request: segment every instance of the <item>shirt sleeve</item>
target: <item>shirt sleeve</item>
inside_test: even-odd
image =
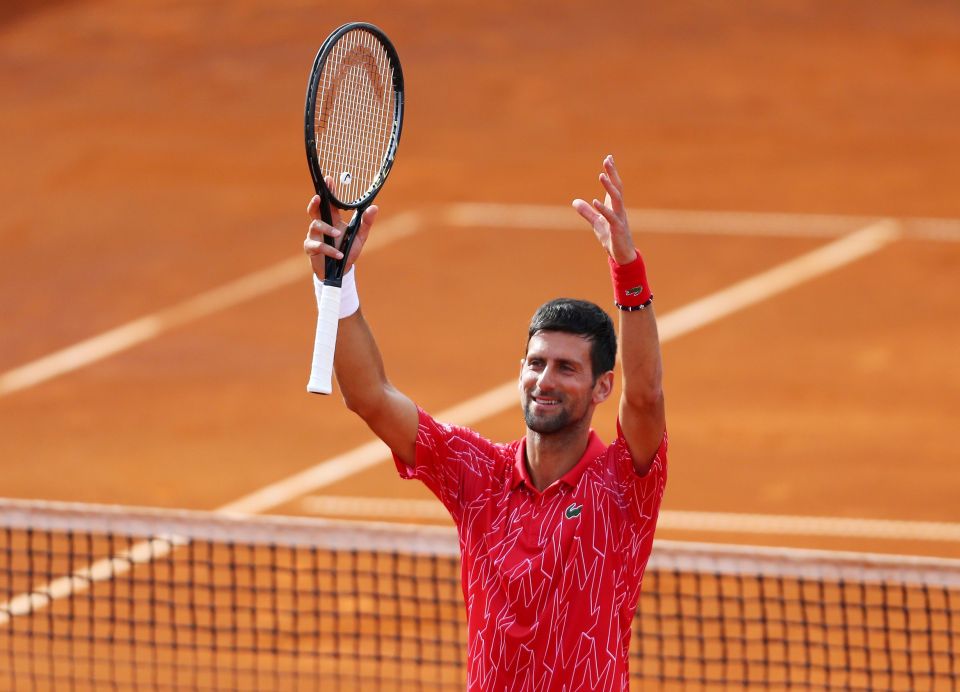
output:
[[[667,473],[668,436],[665,430],[659,447],[655,454],[651,464],[644,475],[637,474],[633,457],[618,421],[617,426],[618,436],[607,452],[614,455],[614,464],[622,488],[621,497],[626,504],[634,521],[643,524],[650,524],[650,530],[655,526],[665,488]]]
[[[471,429],[437,422],[425,411],[418,408],[419,422],[414,465],[410,467],[394,454],[395,465],[402,479],[419,479],[438,497],[458,524],[462,516],[464,507],[490,486],[491,479],[497,476],[497,468],[502,456],[499,447]]]

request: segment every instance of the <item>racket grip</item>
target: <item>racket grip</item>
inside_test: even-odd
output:
[[[318,318],[310,377],[307,386],[307,391],[311,393],[328,394],[332,393],[332,382],[334,355],[339,321],[341,294],[341,286],[324,285],[322,290],[318,310]]]

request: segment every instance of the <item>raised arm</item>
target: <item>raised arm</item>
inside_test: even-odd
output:
[[[638,473],[643,473],[647,470],[662,440],[665,429],[665,411],[662,384],[662,363],[654,309],[652,302],[647,307],[630,311],[620,310],[619,320],[622,384],[622,392],[619,411],[621,428],[632,453]],[[623,185],[611,155],[604,159],[600,182],[606,193],[604,202],[595,199],[590,203],[577,198],[573,203],[575,210],[590,223],[597,238],[611,260],[614,273],[627,266],[637,267],[638,253],[634,245],[623,200]]]
[[[387,380],[381,355],[369,326],[359,309],[351,315],[340,319],[335,352],[334,371],[347,407],[361,417],[371,429],[405,464],[414,465],[415,445],[418,426],[418,414],[415,404]],[[339,240],[346,225],[335,208],[331,209],[334,225],[323,223],[320,212],[321,197],[313,196],[307,210],[311,220],[303,249],[310,259],[314,273],[321,282],[324,277],[324,256],[341,256],[338,250],[323,242],[323,235],[327,234]],[[350,271],[359,256],[377,216],[378,208],[372,204],[364,213],[356,238],[352,246],[346,269]],[[331,186],[334,182],[328,178],[326,183]]]

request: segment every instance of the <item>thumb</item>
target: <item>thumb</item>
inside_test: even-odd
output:
[[[361,218],[361,222],[357,232],[357,238],[355,242],[362,245],[365,241],[379,213],[379,209],[376,205],[372,205],[363,212]]]
[[[598,228],[598,222],[602,222],[604,217],[589,203],[581,199],[574,199],[572,205],[575,211],[591,225],[595,231],[602,230],[602,225]]]
[[[572,205],[575,211],[592,225],[597,214],[590,204],[581,199],[578,198],[573,200]]]
[[[348,268],[356,261],[368,237],[374,223],[379,212],[379,208],[375,205],[371,205],[361,216],[360,225],[357,230],[355,238],[349,254],[348,263]]]
[[[340,208],[334,204],[331,198],[335,198],[337,193],[336,188],[336,182],[332,176],[325,176],[324,181],[328,191],[327,209],[331,219],[331,224],[335,226],[339,226],[343,223]]]
[[[370,205],[364,212],[361,218],[361,230],[368,232],[375,221],[379,211],[378,205]]]

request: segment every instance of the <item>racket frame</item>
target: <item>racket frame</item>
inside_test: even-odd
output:
[[[338,328],[343,271],[360,224],[363,212],[373,201],[385,182],[394,163],[402,129],[404,106],[404,79],[397,51],[385,33],[373,24],[362,22],[349,22],[335,29],[324,41],[316,54],[309,77],[305,108],[305,146],[308,165],[316,193],[321,197],[320,211],[322,222],[332,226],[333,221],[330,207],[335,206],[342,210],[353,210],[354,214],[344,231],[339,249],[343,254],[341,259],[326,256],[323,288],[318,306],[318,319],[310,377],[307,388],[310,393],[328,394],[332,392],[333,359]],[[330,191],[325,183],[317,154],[314,121],[320,78],[333,46],[346,34],[357,29],[368,32],[383,46],[393,70],[392,83],[394,106],[392,129],[381,169],[370,188],[356,202],[343,202]],[[324,234],[324,242],[335,247],[335,239]]]
[[[332,216],[329,209],[331,204],[342,210],[352,210],[356,211],[344,233],[340,248],[344,258],[338,259],[326,257],[324,285],[340,285],[344,267],[360,223],[361,212],[371,204],[385,182],[393,166],[402,130],[404,107],[404,79],[397,51],[385,33],[375,25],[364,22],[351,22],[342,25],[333,31],[322,44],[315,57],[308,82],[305,109],[305,146],[308,165],[316,193],[321,196],[321,218],[328,225],[332,224]],[[324,181],[317,154],[314,115],[319,88],[319,79],[333,46],[346,34],[355,30],[362,30],[372,34],[383,47],[393,68],[392,85],[394,96],[393,125],[382,168],[374,183],[361,198],[354,202],[343,202],[328,189]],[[336,243],[332,237],[324,236],[325,242],[330,245]]]

